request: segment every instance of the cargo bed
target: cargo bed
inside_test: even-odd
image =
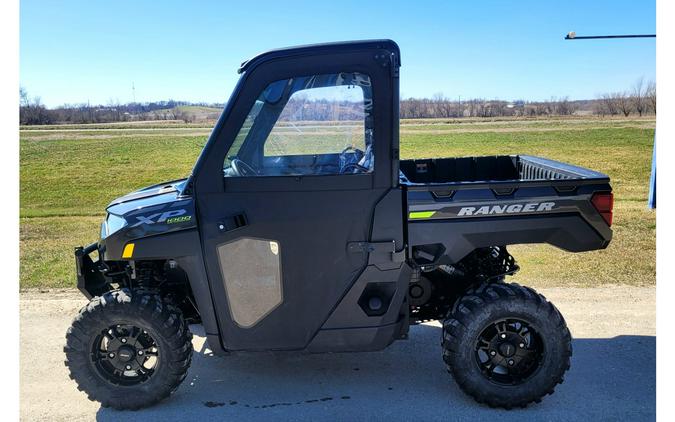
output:
[[[451,263],[457,262],[473,250],[480,247],[532,243],[547,243],[569,251],[579,252],[605,248],[611,239],[611,189],[607,175],[580,167],[538,157],[522,155],[400,160],[400,184],[406,193],[408,214],[407,243],[413,256],[420,255],[419,247],[425,248],[424,256],[443,256]]]
[[[425,184],[437,184],[479,182],[496,182],[538,180],[573,180],[577,181],[590,180],[594,181],[605,180],[609,181],[609,177],[604,174],[584,168],[548,159],[526,155],[506,155],[502,156],[491,156],[405,160],[400,160],[401,182],[408,185]]]

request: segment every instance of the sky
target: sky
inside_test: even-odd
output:
[[[571,99],[592,99],[603,93],[630,89],[638,78],[655,79],[656,44],[654,39],[564,41],[564,35],[571,30],[579,35],[656,34],[656,0],[532,1],[350,1],[239,0],[235,1],[79,1],[21,0],[20,5],[20,83],[31,96],[39,96],[48,107],[80,103],[102,104],[137,101],[142,102],[172,99],[196,102],[225,103],[240,76],[235,72],[242,61],[262,51],[286,46],[334,41],[379,38],[391,38],[401,46],[401,97],[429,97],[439,93],[451,98],[523,99],[532,101],[567,96]]]

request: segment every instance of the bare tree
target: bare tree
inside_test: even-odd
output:
[[[593,113],[600,116],[604,117],[608,112],[602,100],[599,100],[594,104],[593,109]]]
[[[471,99],[468,101],[469,117],[473,117],[476,115],[477,101],[476,99]]]
[[[455,108],[453,104],[449,99],[444,96],[442,92],[434,94],[433,101],[434,101],[433,108],[433,117],[438,117],[447,118],[452,116],[456,112]]]
[[[546,102],[535,102],[537,103],[533,103],[534,107],[534,113],[536,116],[540,116],[544,115],[549,114],[550,108],[548,103]]]
[[[603,94],[601,97],[601,101],[606,112],[610,115],[616,115],[619,111],[618,107],[617,100],[614,94]]]
[[[20,93],[20,107],[27,107],[29,104],[29,99],[27,91],[24,87],[20,87],[19,89]]]
[[[647,99],[648,104],[655,115],[656,113],[656,83],[653,81],[649,81],[645,90],[645,95]]]
[[[194,115],[186,111],[176,108],[173,112],[174,116],[176,120],[181,120],[185,123],[192,123],[195,119]],[[328,120],[317,116],[308,116],[305,118],[309,119]],[[305,117],[299,119],[304,121]]]
[[[120,104],[118,99],[109,98],[107,106],[103,111],[105,115],[103,117],[104,121],[108,121],[119,122],[121,119],[121,115]]]
[[[575,104],[569,101],[568,97],[566,96],[559,100],[554,103],[555,112],[557,115],[561,115],[565,116],[574,114],[577,108]]]
[[[632,111],[632,102],[628,93],[624,92],[617,92],[612,94],[614,99],[616,103],[618,110],[623,113],[625,117],[628,117]]]
[[[457,104],[456,102],[456,109],[455,116],[458,117],[463,117],[464,115],[464,108],[461,102],[461,100],[458,100]]]
[[[491,108],[489,102],[484,99],[477,99],[476,108],[476,116],[479,117],[491,117]]]
[[[640,77],[633,86],[632,91],[631,101],[634,109],[641,117],[647,106],[646,97],[646,90],[644,86],[644,82],[643,77]]]
[[[31,98],[28,95],[25,89],[20,89],[20,99],[21,103],[20,108],[20,124],[26,124],[30,125],[39,124],[48,124],[52,122],[52,118],[50,113],[41,102],[41,98],[38,96]]]

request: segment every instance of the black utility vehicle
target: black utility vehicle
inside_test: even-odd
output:
[[[217,354],[251,351],[353,352],[381,350],[397,339],[407,339],[410,325],[429,320],[442,320],[442,358],[461,388],[480,402],[503,407],[524,406],[553,391],[570,365],[571,339],[563,317],[550,302],[530,288],[503,282],[519,268],[505,246],[524,243],[547,243],[575,253],[605,248],[610,241],[613,199],[608,175],[533,156],[501,156],[399,160],[399,49],[393,41],[377,40],[306,46],[270,51],[244,62],[239,70],[242,75],[189,178],[151,186],[119,198],[110,203],[98,243],[75,249],[78,287],[92,301],[79,312],[67,334],[66,361],[72,377],[89,398],[118,409],[139,409],[169,396],[186,377],[192,354],[190,323],[202,323],[211,349]]]

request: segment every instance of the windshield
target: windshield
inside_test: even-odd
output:
[[[264,103],[265,102],[258,99],[249,113],[246,119],[226,156],[224,163],[224,168],[229,168],[231,165],[231,159],[236,157],[240,149],[252,127]]]

